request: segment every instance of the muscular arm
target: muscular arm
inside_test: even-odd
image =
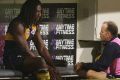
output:
[[[45,45],[40,34],[40,30],[37,26],[37,30],[34,37],[34,42],[37,49],[39,53],[43,58],[44,56],[44,58],[48,65],[52,66],[53,67],[54,67],[51,56],[50,55],[46,47],[45,46]]]
[[[15,26],[12,33],[11,33],[14,37],[15,39],[18,43],[25,51],[25,52],[29,54],[26,54],[32,57],[36,57],[34,55],[30,50],[28,46],[27,42],[24,37],[24,29],[23,25],[18,22]]]

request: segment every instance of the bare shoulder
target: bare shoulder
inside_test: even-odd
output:
[[[15,34],[19,34],[24,32],[24,27],[25,27],[22,21],[17,18],[16,18],[12,20],[9,25],[8,30],[10,33]]]

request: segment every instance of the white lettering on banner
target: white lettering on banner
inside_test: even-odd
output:
[[[33,41],[31,40],[29,44],[30,44],[30,50],[35,51],[37,50],[35,45]],[[43,40],[44,43],[46,48],[48,49],[48,40]]]
[[[4,12],[5,14],[5,18],[10,20],[17,16],[20,12],[20,9],[18,8],[5,8]]]
[[[74,49],[74,39],[56,39],[56,50],[61,49]]]
[[[68,65],[69,67],[69,65],[73,65],[73,63],[74,55],[63,55],[59,56],[55,56],[55,59],[58,60],[63,60],[67,61]]]
[[[57,24],[56,27],[56,33],[54,34],[75,34],[74,30],[75,26],[74,24]]]
[[[40,34],[43,35],[48,35],[49,33],[48,34],[49,30],[48,32],[49,28],[48,30],[49,25],[47,24],[41,24],[39,25],[41,29]]]
[[[56,14],[57,12],[57,18],[69,18],[67,19],[71,18],[75,18],[75,8],[58,8]]]
[[[29,44],[30,44],[30,50],[35,51],[36,49],[36,48],[33,41],[31,40]]]
[[[49,18],[49,8],[43,8],[43,13],[42,18]]]
[[[5,36],[8,29],[8,25],[5,25],[4,35],[5,33]]]

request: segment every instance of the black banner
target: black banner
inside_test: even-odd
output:
[[[47,4],[43,4],[43,12],[41,24],[39,26],[41,29],[41,34],[47,48],[52,56],[53,59],[58,60],[63,60],[67,61],[68,65],[73,65],[75,63],[76,57],[76,43],[77,19],[77,4],[75,3],[45,3]],[[3,4],[4,5],[0,5],[0,12],[1,10],[0,18],[0,22],[1,24],[6,23],[8,24],[11,20],[19,14],[21,5],[17,4],[13,5]],[[31,49],[35,51],[37,49],[34,46],[33,42],[31,40]]]

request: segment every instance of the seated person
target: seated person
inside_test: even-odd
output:
[[[36,75],[39,71],[42,68],[46,69],[47,68],[49,70],[51,78],[51,80],[56,80],[56,69],[52,61],[52,59],[44,43],[40,34],[40,28],[39,23],[41,18],[42,12],[42,5],[40,1],[38,0],[26,0],[26,1],[23,5],[20,11],[20,14],[14,19],[10,22],[6,35],[5,39],[5,43],[3,59],[5,65],[7,69],[12,69],[21,71],[25,74],[27,75],[30,74]],[[36,50],[38,53],[39,54],[35,54],[32,48],[33,46]],[[32,41],[35,46],[32,45],[32,47],[31,46],[30,46]],[[36,56],[40,55],[42,58]]]
[[[102,24],[100,35],[101,39],[101,40],[105,41],[105,46],[103,52],[100,57],[96,62],[90,63],[86,63],[80,62],[82,63],[77,63],[75,66],[75,70],[77,74],[81,77],[88,78],[103,79],[109,78],[109,76],[112,76],[118,78],[120,77],[120,40],[117,36],[118,32],[118,29],[115,23],[110,21],[107,21]]]

